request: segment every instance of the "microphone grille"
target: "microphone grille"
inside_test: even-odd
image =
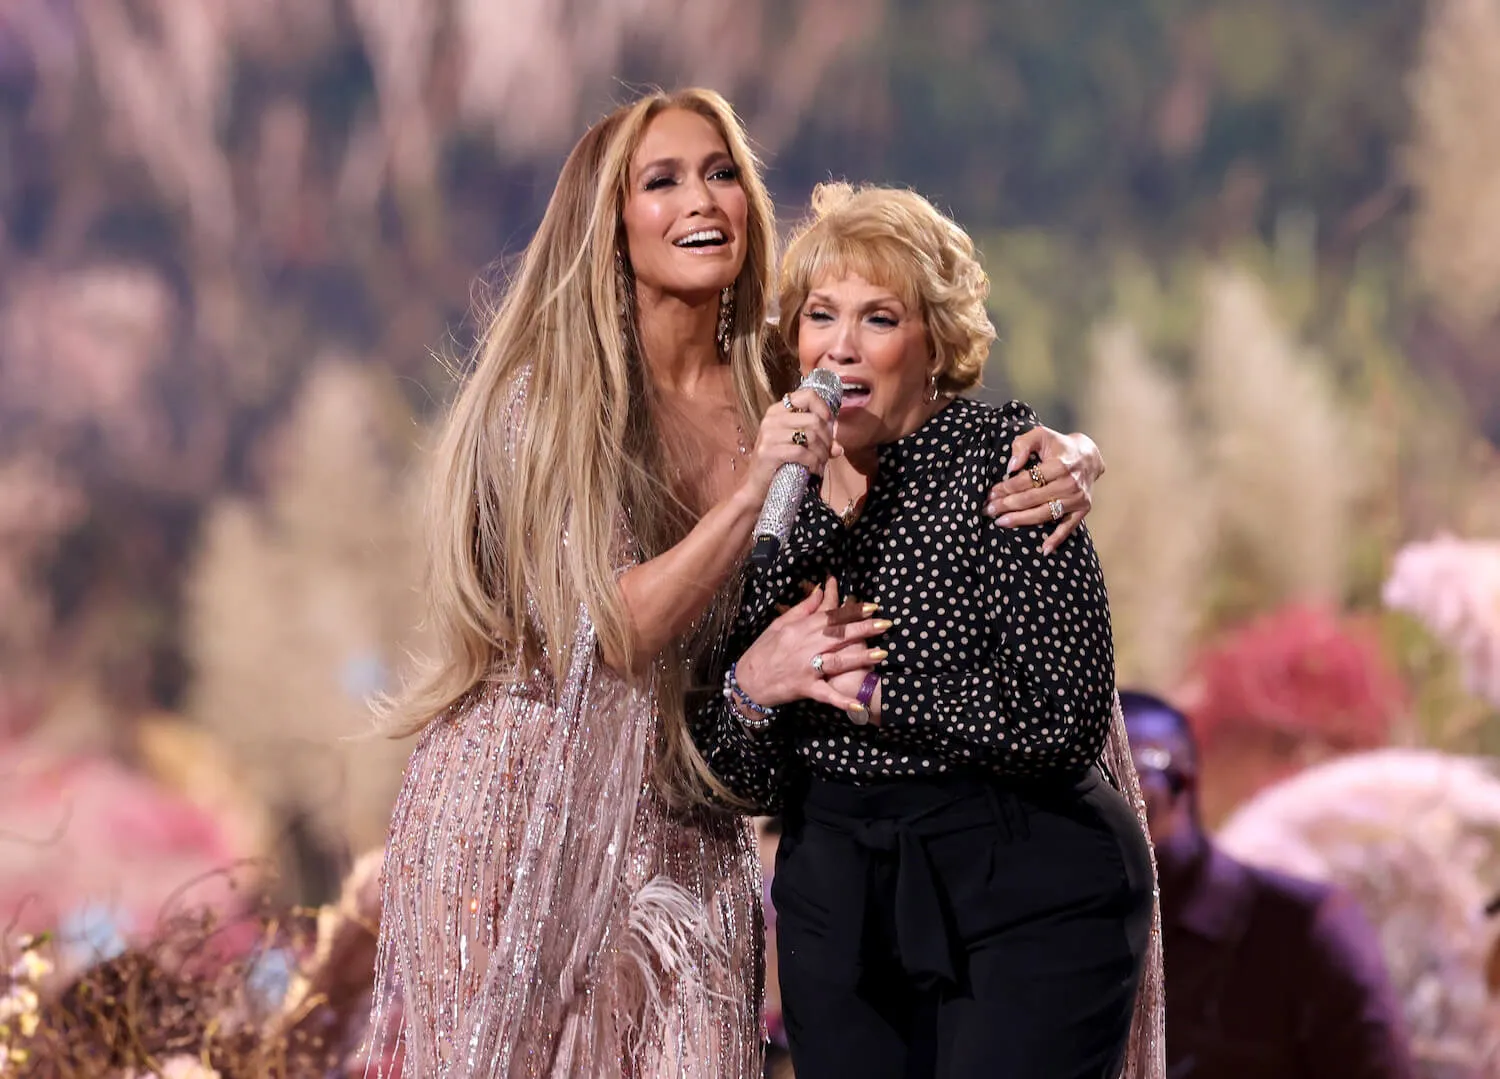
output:
[[[802,386],[813,390],[823,399],[835,416],[839,414],[842,397],[842,382],[838,375],[825,368],[815,368],[803,379]]]

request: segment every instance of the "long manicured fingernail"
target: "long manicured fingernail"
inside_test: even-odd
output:
[[[996,517],[1000,512],[1002,507],[998,501],[994,501],[987,504],[984,511],[990,517]]]
[[[868,651],[868,660],[872,663],[880,663],[890,655],[886,649],[879,648]]]
[[[1007,514],[996,518],[996,523],[1004,527],[1009,527],[1014,523],[1014,519],[1013,515]]]
[[[874,614],[879,609],[878,604],[872,603],[865,603],[861,605],[861,609],[863,616],[868,617]]]
[[[1019,463],[1015,457],[1011,457],[1007,465],[1006,474],[1008,476],[1015,473],[1018,469]]]
[[[894,623],[889,620],[881,619],[873,622],[872,627],[874,633],[878,634],[886,632],[893,627]]]

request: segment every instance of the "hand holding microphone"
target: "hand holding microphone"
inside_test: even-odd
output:
[[[820,367],[807,374],[799,388],[769,410],[758,433],[751,478],[760,483],[764,469],[775,469],[767,478],[762,512],[754,530],[755,544],[751,554],[752,565],[762,568],[773,563],[790,532],[805,493],[809,474],[822,471],[829,457],[838,453],[833,441],[834,424],[842,398],[842,383],[836,374]]]

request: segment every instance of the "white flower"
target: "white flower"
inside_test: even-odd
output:
[[[1406,546],[1397,555],[1382,594],[1385,606],[1412,614],[1435,636],[1459,655],[1468,689],[1500,708],[1500,543],[1457,540],[1447,536]]]
[[[220,1074],[202,1062],[199,1058],[184,1054],[179,1054],[163,1061],[161,1068],[155,1075],[155,1079],[220,1079]]]
[[[1342,886],[1355,894],[1376,926],[1392,981],[1401,997],[1409,1028],[1430,1058],[1477,1063],[1500,1049],[1500,1018],[1486,991],[1485,969],[1494,934],[1483,907],[1500,889],[1500,776],[1490,762],[1422,750],[1392,748],[1341,757],[1272,786],[1241,806],[1217,833],[1226,851],[1244,860]]]
[[[10,972],[13,979],[36,984],[53,971],[53,964],[34,949],[28,949],[22,953],[12,967]]]
[[[4,997],[0,999],[0,1021],[35,1013],[39,1006],[39,1000],[35,991],[28,986],[21,985],[15,987]]]

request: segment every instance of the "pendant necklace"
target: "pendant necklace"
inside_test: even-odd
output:
[[[842,511],[835,511],[844,527],[850,528],[858,518],[859,497],[849,497]],[[828,477],[825,474],[825,491]],[[831,500],[828,508],[834,508]]]

